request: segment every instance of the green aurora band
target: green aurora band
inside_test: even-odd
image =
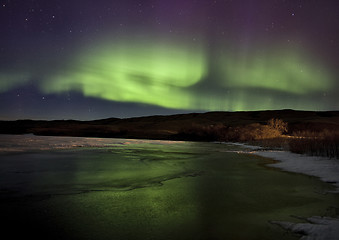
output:
[[[180,41],[175,42],[157,41],[142,41],[136,38],[133,42],[124,40],[114,42],[107,40],[98,42],[89,46],[85,46],[71,59],[67,60],[67,67],[59,68],[48,74],[44,71],[42,80],[37,82],[40,89],[44,94],[61,94],[73,91],[81,92],[84,96],[119,102],[130,102],[155,105],[167,108],[207,111],[211,110],[234,111],[290,108],[309,110],[322,109],[326,108],[326,103],[319,101],[319,97],[325,92],[331,90],[333,79],[331,75],[321,63],[299,49],[276,47],[266,48],[259,48],[254,52],[245,53],[235,48],[224,49],[213,56],[204,45],[196,42]],[[28,74],[12,74],[0,73],[0,92],[4,92],[16,86],[23,86],[26,82],[19,79],[29,79]],[[31,78],[39,74],[34,71]]]
[[[194,98],[186,88],[193,85],[203,79],[207,72],[204,52],[194,47],[185,47],[146,43],[135,46],[131,44],[120,43],[106,46],[101,49],[93,49],[79,56],[69,70],[60,75],[54,77],[49,81],[42,85],[43,91],[47,93],[58,93],[75,90],[81,92],[86,96],[94,97],[123,102],[134,102],[158,105],[169,108],[188,109],[194,105]]]
[[[5,92],[13,88],[25,85],[28,81],[30,78],[30,74],[24,73],[17,73],[11,72],[9,73],[0,71],[0,93]]]
[[[305,54],[301,54],[294,50],[285,49],[287,50],[270,50],[272,51],[258,54],[252,54],[250,59],[243,56],[239,56],[230,58],[223,58],[221,64],[224,76],[226,76],[227,81],[224,81],[225,86],[230,87],[239,87],[260,88],[280,91],[288,93],[301,94],[307,94],[319,91],[327,91],[332,83],[331,78],[327,72],[321,67],[306,61]]]

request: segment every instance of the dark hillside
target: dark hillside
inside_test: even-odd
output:
[[[267,124],[270,119],[280,119],[288,124],[288,129],[287,134],[291,135],[303,132],[321,132],[326,131],[339,132],[339,111],[323,112],[284,110],[278,110],[276,111],[231,112],[215,112],[199,113],[181,114],[165,116],[153,116],[130,118],[125,119],[113,118],[90,121],[60,120],[48,121],[19,120],[15,121],[0,121],[0,133],[5,134],[23,134],[32,133],[38,135],[54,135],[77,136],[100,137],[137,138],[187,140],[184,133],[193,131],[198,132],[200,128],[206,131],[222,131],[226,129],[236,129],[240,131],[245,128],[256,129]],[[194,134],[188,139],[193,140],[204,140],[204,138],[194,139]],[[212,140],[210,135],[206,140]]]

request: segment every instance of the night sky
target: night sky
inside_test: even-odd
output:
[[[339,0],[157,0],[53,0],[0,0],[0,119],[92,119],[212,111],[231,111],[281,109],[312,110],[339,110]]]

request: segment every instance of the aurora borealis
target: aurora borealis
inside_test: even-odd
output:
[[[1,31],[0,48],[0,119],[32,118],[65,118],[88,119],[202,111],[234,111],[276,109],[321,110],[339,110],[339,98],[338,60],[339,53],[339,2],[334,0],[317,1],[295,0],[244,0],[236,1],[226,0],[207,1],[203,0],[171,1],[156,0],[96,1],[44,1],[40,0],[14,1],[1,1],[0,10]]]

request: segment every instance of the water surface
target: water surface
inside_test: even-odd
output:
[[[108,139],[70,138],[23,136],[0,136],[0,142],[2,150],[0,164],[0,209],[4,220],[3,228],[4,232],[9,232],[14,236],[27,237],[31,235],[51,239],[286,239],[298,239],[298,236],[287,233],[278,227],[268,222],[272,220],[296,221],[295,216],[331,215],[339,200],[338,194],[322,194],[332,187],[312,177],[284,172],[264,166],[271,160],[240,152],[241,147],[226,144]]]

